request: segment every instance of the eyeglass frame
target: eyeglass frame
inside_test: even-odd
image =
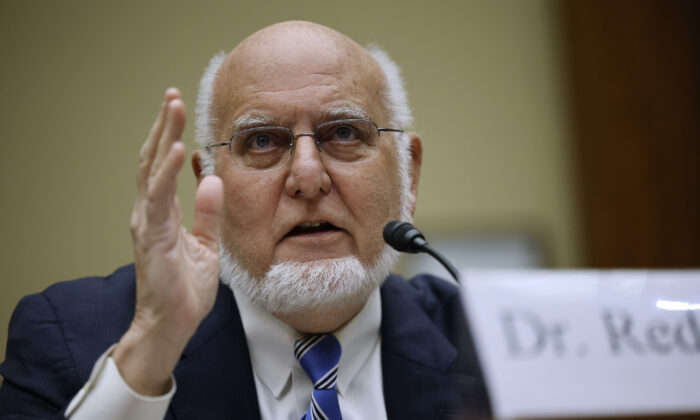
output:
[[[268,129],[268,130],[277,129],[287,130],[291,135],[292,140],[289,146],[290,148],[290,156],[293,155],[297,137],[308,136],[312,137],[320,153],[322,152],[320,144],[321,143],[316,136],[319,130],[326,126],[337,124],[357,122],[364,122],[373,125],[377,131],[377,136],[380,137],[382,132],[396,132],[403,133],[404,129],[386,128],[380,128],[377,124],[370,120],[364,119],[343,119],[339,120],[333,120],[320,124],[315,128],[313,133],[294,133],[289,127],[275,126],[264,126],[248,128],[234,133],[227,142],[221,142],[205,146],[206,150],[209,151],[215,147],[229,146],[229,151],[232,151],[232,144],[235,138],[245,133]],[[281,166],[258,171],[253,172],[264,172],[264,171],[276,169],[283,166],[282,164]]]

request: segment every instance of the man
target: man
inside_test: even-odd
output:
[[[389,220],[410,218],[414,211],[422,149],[419,135],[402,131],[412,121],[396,66],[379,50],[368,51],[330,28],[306,22],[286,22],[268,27],[243,40],[228,56],[214,56],[203,77],[197,104],[197,137],[203,148],[191,156],[198,184],[192,233],[183,229],[174,180],[186,156],[180,140],[186,113],[178,90],[168,88],[161,111],[141,151],[137,198],[131,220],[135,263],[106,278],[73,281],[23,299],[12,317],[7,355],[0,372],[6,379],[0,395],[0,418],[42,418],[66,414],[72,418],[220,418],[443,418],[453,416],[478,416],[488,413],[488,403],[455,288],[442,281],[424,276],[409,283],[387,275],[397,256],[382,240],[381,230]],[[330,365],[315,378],[316,363]]]

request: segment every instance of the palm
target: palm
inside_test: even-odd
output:
[[[218,256],[216,232],[221,204],[221,192],[220,181],[215,178],[207,178],[202,181],[195,200],[195,221],[191,234],[182,225],[182,213],[175,193],[176,185],[175,179],[184,159],[184,149],[178,140],[184,126],[184,111],[179,102],[173,101],[159,117],[142,151],[142,161],[139,179],[139,193],[132,216],[132,233],[134,245],[137,280],[137,309],[135,321],[161,325],[162,320],[170,320],[166,324],[174,335],[191,334],[199,323],[212,307],[216,294],[218,281]]]

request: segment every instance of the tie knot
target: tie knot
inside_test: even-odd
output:
[[[336,385],[338,364],[341,353],[341,347],[339,342],[333,335],[327,334],[321,335],[312,335],[296,341],[294,347],[295,356],[302,368],[311,379],[315,389],[334,389]]]

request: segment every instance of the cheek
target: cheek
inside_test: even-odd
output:
[[[272,235],[270,231],[275,208],[275,201],[271,199],[274,186],[266,182],[260,177],[251,177],[246,174],[228,174],[224,179],[224,216],[221,233],[223,245],[235,256],[241,261],[246,269],[256,276],[264,274],[271,262],[271,241]]]
[[[352,187],[348,189],[352,191],[352,209],[357,219],[361,221],[363,225],[372,226],[385,223],[386,219],[398,216],[399,202],[399,185],[398,180],[393,171],[383,168],[379,168],[371,173],[365,172],[354,179]]]
[[[348,208],[357,224],[354,236],[358,247],[357,251],[363,262],[372,264],[384,247],[382,232],[384,226],[387,222],[400,218],[400,185],[396,160],[390,154],[388,158],[381,156],[365,165],[351,169],[351,166],[339,168],[333,178],[338,180],[335,185],[344,203]]]
[[[363,175],[360,188],[368,193],[363,198],[363,206],[371,210],[371,218],[367,223],[380,224],[382,226],[387,222],[398,217],[400,213],[400,185],[398,173],[398,162],[391,149],[387,149],[371,162],[371,170],[363,171]]]

